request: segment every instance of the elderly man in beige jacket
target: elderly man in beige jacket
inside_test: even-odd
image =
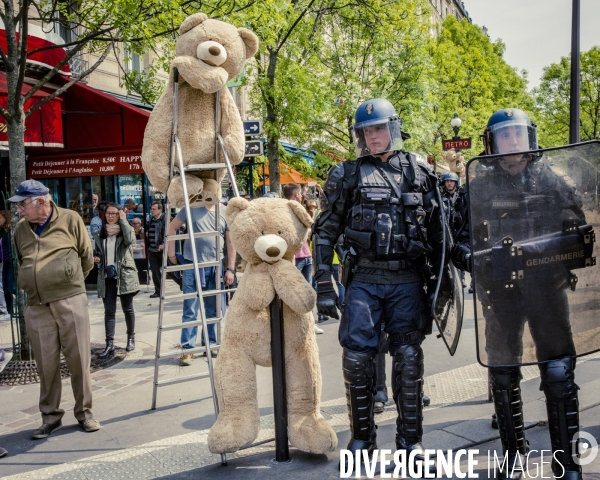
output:
[[[60,408],[61,390],[60,359],[61,347],[71,376],[71,383],[75,398],[74,415],[85,432],[92,432],[100,429],[100,423],[93,419],[90,368],[90,325],[84,279],[93,267],[93,260],[91,244],[81,217],[75,212],[57,207],[51,200],[48,188],[34,180],[26,180],[19,185],[15,194],[8,200],[18,204],[17,211],[22,218],[15,227],[15,244],[17,257],[20,267],[17,284],[27,293],[27,306],[24,313],[27,330],[40,376],[40,399],[39,403],[43,424],[33,432],[33,439],[45,438],[61,427],[64,410]]]

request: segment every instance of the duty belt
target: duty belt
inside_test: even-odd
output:
[[[394,271],[403,270],[407,268],[408,264],[406,260],[380,261],[372,261],[365,258],[360,258],[357,263],[357,266],[362,267]]]

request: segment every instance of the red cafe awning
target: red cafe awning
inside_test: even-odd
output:
[[[65,148],[70,150],[95,149],[103,149],[115,147],[137,147],[141,149],[145,129],[150,115],[149,111],[139,108],[101,91],[79,82],[73,85],[63,94],[64,100],[64,116]]]
[[[28,55],[26,61],[27,65],[44,72],[53,68],[66,56],[66,51],[62,48],[57,47],[37,52],[32,55]],[[30,52],[42,47],[53,46],[55,44],[45,39],[31,35],[28,35],[27,51]],[[7,53],[6,31],[0,28],[0,48]],[[69,63],[68,62],[60,68],[59,73],[65,75],[71,75]],[[17,42],[20,33],[16,33]]]
[[[63,118],[66,149],[52,153],[31,149],[27,162],[27,178],[41,179],[86,176],[96,176],[143,173],[141,158],[144,131],[150,116],[150,112],[134,106],[99,90],[78,82],[72,86],[63,94],[64,100]]]
[[[43,105],[27,117],[25,121],[25,146],[32,147],[52,147],[59,148],[63,147],[63,133],[61,113],[62,105],[62,99],[56,97]],[[8,93],[5,73],[0,73],[0,105],[6,109],[8,106]],[[0,145],[8,145],[8,138],[7,127],[5,119],[0,114]],[[49,93],[39,90],[24,105],[25,112],[33,105],[45,97],[49,96]],[[21,94],[23,95],[31,89],[29,85],[23,84]]]

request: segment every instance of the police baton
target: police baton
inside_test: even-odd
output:
[[[283,303],[280,298],[276,295],[270,306],[271,330],[271,349],[274,403],[274,414],[276,462],[290,462],[287,429],[288,425],[285,371],[284,348]]]

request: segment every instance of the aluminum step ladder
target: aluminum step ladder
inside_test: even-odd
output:
[[[165,228],[158,323],[153,386],[152,409],[156,409],[158,387],[177,384],[209,377],[215,413],[218,417],[219,408],[215,389],[213,361],[211,351],[220,349],[222,312],[221,303],[221,295],[235,290],[220,290],[220,283],[222,264],[222,240],[219,232],[220,204],[215,205],[215,230],[207,232],[194,232],[185,175],[190,172],[205,171],[214,172],[214,178],[218,182],[218,170],[226,168],[232,184],[234,196],[239,196],[232,168],[220,132],[221,117],[220,112],[220,91],[216,92],[215,131],[215,163],[184,166],[180,144],[177,133],[178,121],[178,73],[175,68],[173,91],[173,117],[170,150],[170,183],[176,174],[180,174],[187,220],[187,233],[181,234],[169,235],[170,221],[170,203],[167,196],[165,204]],[[177,330],[199,326],[205,346],[183,350],[187,355],[205,352],[208,363],[208,371],[159,381],[160,359],[175,358],[181,355],[182,351],[161,353],[162,334],[166,331]],[[164,325],[165,304],[174,301],[180,301],[193,298],[198,299],[198,320]],[[196,292],[166,295],[167,273],[184,271],[194,269]],[[190,242],[193,260],[190,264],[167,265],[168,243],[185,239]],[[216,237],[216,261],[199,263],[194,239],[202,237]],[[217,289],[202,291],[199,268],[216,266]],[[215,318],[206,318],[203,298],[208,296],[217,296],[217,313]],[[208,324],[217,324],[217,345],[210,345],[208,337]],[[222,463],[226,464],[226,456],[222,453],[221,458]],[[221,151],[224,163],[220,162],[219,151]]]

